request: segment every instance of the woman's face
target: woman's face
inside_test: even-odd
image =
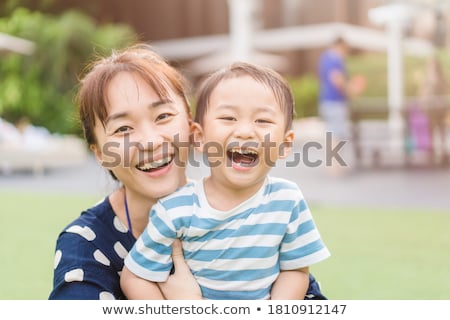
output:
[[[104,125],[97,119],[94,131],[98,144],[92,147],[97,158],[104,167],[112,171],[119,180],[126,186],[128,191],[149,199],[157,199],[172,192],[186,183],[185,168],[188,159],[190,127],[191,121],[182,99],[171,90],[167,99],[161,99],[151,86],[146,83],[140,76],[127,72],[120,72],[112,80],[107,89],[107,116]]]

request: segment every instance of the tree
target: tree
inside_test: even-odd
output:
[[[119,49],[137,40],[135,33],[128,25],[112,24],[97,25],[92,18],[76,10],[68,11],[58,16],[43,13],[22,8],[18,8],[9,16],[0,19],[0,32],[24,38],[33,41],[36,46],[35,52],[29,56],[10,54],[0,56],[0,115],[9,121],[14,122],[23,117],[27,117],[33,124],[47,127],[51,132],[68,133],[79,133],[76,118],[76,110],[73,100],[79,75],[84,67],[94,55],[109,53],[113,47]]]

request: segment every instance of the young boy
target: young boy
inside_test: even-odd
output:
[[[165,282],[172,268],[171,253],[171,244],[177,237],[181,239],[186,260],[201,288],[202,296],[207,299],[303,299],[308,287],[309,266],[330,256],[328,250],[323,243],[301,192],[295,183],[267,176],[276,160],[287,156],[295,136],[291,128],[294,106],[292,94],[286,81],[273,70],[246,63],[237,63],[216,72],[205,80],[198,97],[194,133],[195,146],[205,154],[210,167],[211,175],[199,182],[189,184],[159,201],[152,209],[149,224],[125,260],[125,265],[121,281],[122,287],[127,298],[152,299],[152,290],[158,290],[153,282]]]

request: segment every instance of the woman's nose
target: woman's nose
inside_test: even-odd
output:
[[[140,131],[139,137],[138,139],[141,151],[142,150],[149,151],[153,151],[159,149],[163,145],[164,141],[162,133],[158,129],[153,126],[144,126]]]

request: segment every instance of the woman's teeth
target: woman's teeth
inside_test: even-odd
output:
[[[138,165],[136,168],[142,171],[149,171],[165,166],[171,162],[172,160],[172,156],[167,156],[169,157],[162,158],[158,160],[142,164],[143,165]]]

